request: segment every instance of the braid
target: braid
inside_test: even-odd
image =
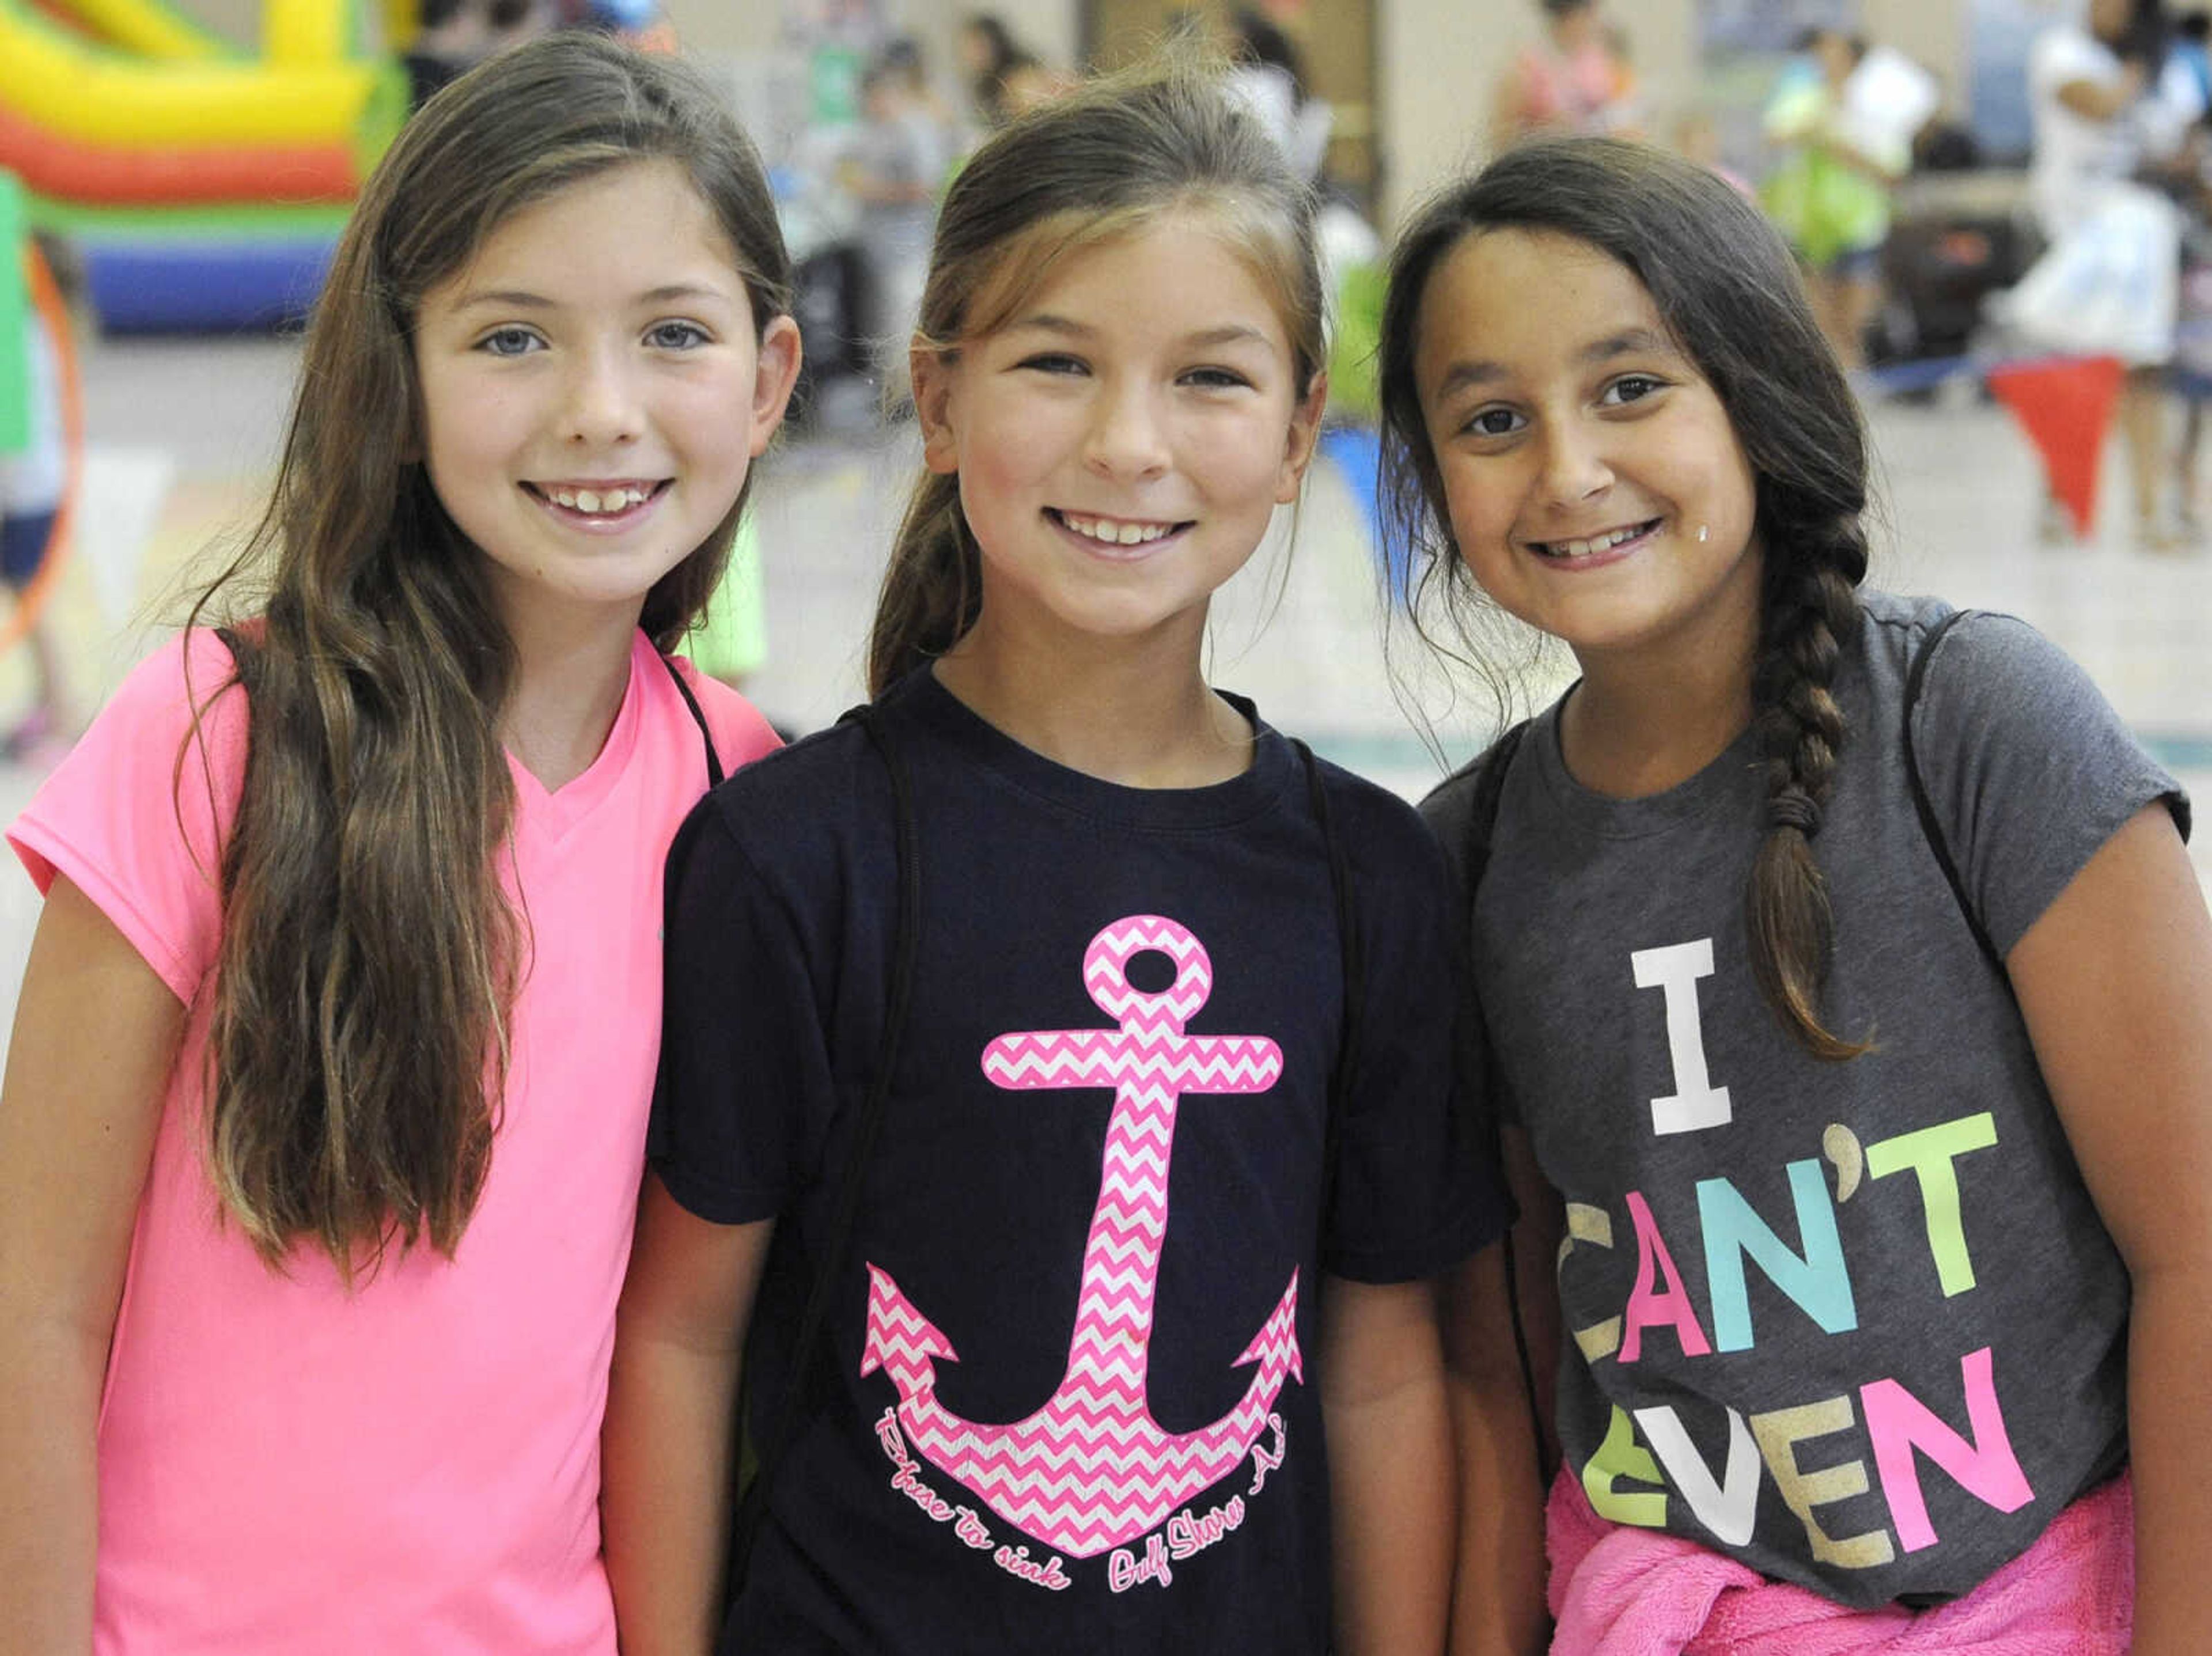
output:
[[[1771,561],[1766,631],[1753,685],[1763,768],[1768,784],[1767,828],[1748,880],[1745,901],[1752,966],[1763,994],[1794,1037],[1818,1058],[1844,1060],[1869,1049],[1832,1034],[1820,1021],[1820,1004],[1832,947],[1832,918],[1824,877],[1812,848],[1848,731],[1831,689],[1842,646],[1856,634],[1862,615],[1855,585],[1867,566],[1866,540],[1855,516],[1798,539],[1792,556]]]

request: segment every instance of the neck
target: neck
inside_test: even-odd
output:
[[[626,694],[637,617],[635,610],[611,612],[507,615],[507,621],[517,669],[498,720],[501,739],[509,752],[550,792],[557,790],[588,769],[604,746]]]
[[[1024,746],[1068,768],[1121,786],[1147,789],[1206,786],[1240,775],[1250,764],[1253,731],[1242,715],[1209,688],[1199,670],[1198,637],[1148,640],[1133,647],[1127,640],[1056,641],[1050,651],[1027,647],[989,625],[988,616],[933,668],[939,682],[979,717]]]
[[[1570,774],[1585,787],[1616,798],[1644,798],[1676,786],[1709,765],[1747,728],[1753,716],[1752,679],[1758,646],[1756,615],[1750,628],[1731,639],[1709,640],[1711,648],[1599,655],[1579,658],[1584,674],[1560,714],[1562,750]]]

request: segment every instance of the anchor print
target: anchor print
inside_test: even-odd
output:
[[[1296,1331],[1297,1273],[1235,1365],[1258,1365],[1241,1402],[1220,1420],[1194,1432],[1169,1434],[1152,1416],[1146,1392],[1158,1266],[1168,1216],[1169,1174],[1178,1105],[1184,1094],[1240,1095],[1267,1091],[1282,1073],[1281,1049],[1263,1036],[1190,1036],[1185,1027],[1212,992],[1211,960],[1196,937],[1172,919],[1144,914],[1116,920],[1094,937],[1083,960],[1087,992],[1119,1028],[1014,1033],[991,1040],[981,1057],[986,1077],[1006,1089],[1114,1088],[1101,1182],[1085,1251],[1078,1306],[1066,1371],[1055,1392],[1036,1414],[1008,1425],[972,1423],[947,1410],[936,1398],[934,1362],[958,1360],[950,1340],[906,1298],[889,1273],[872,1265],[861,1375],[884,1368],[897,1387],[899,1419],[920,1452],[1024,1532],[1075,1557],[1090,1557],[1125,1544],[1162,1524],[1179,1506],[1237,1467],[1261,1433],[1286,1374],[1304,1379]],[[1130,958],[1145,950],[1164,953],[1177,968],[1174,984],[1156,994],[1134,988],[1126,972]]]

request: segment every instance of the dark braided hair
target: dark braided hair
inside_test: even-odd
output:
[[[1832,949],[1832,921],[1824,877],[1812,850],[1848,731],[1831,690],[1837,662],[1861,622],[1856,591],[1869,561],[1861,518],[1868,505],[1866,437],[1857,406],[1808,309],[1789,252],[1756,208],[1708,169],[1645,144],[1579,136],[1523,144],[1429,201],[1394,252],[1379,351],[1386,513],[1407,607],[1439,585],[1463,624],[1479,596],[1457,550],[1413,373],[1423,297],[1432,271],[1468,236],[1502,227],[1576,238],[1619,261],[1644,284],[1676,342],[1718,395],[1756,478],[1755,531],[1765,553],[1761,634],[1752,690],[1768,792],[1765,837],[1747,884],[1746,914],[1752,966],[1763,993],[1792,1036],[1817,1057],[1844,1059],[1867,1049],[1826,1029],[1819,1010]]]

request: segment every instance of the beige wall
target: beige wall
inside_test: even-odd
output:
[[[1943,83],[1947,109],[1963,116],[1966,82],[1967,15],[1964,0],[1862,0],[1862,27],[1869,39],[1886,44],[1917,60],[1937,75]]]
[[[1382,10],[1379,100],[1388,161],[1382,210],[1391,220],[1443,179],[1480,159],[1484,151],[1493,88],[1515,54],[1541,34],[1541,13],[1534,0],[1494,0],[1470,4],[1454,0],[1388,0]],[[1694,0],[1617,0],[1611,11],[1627,31],[1638,79],[1648,107],[1660,113],[1682,100],[1694,87]]]
[[[902,6],[893,0],[891,14],[921,39],[949,78],[953,44],[961,18],[973,10],[990,10],[1002,17],[1016,37],[1048,62],[1065,64],[1073,61],[1079,39],[1079,13],[1075,0],[909,0]],[[727,53],[765,49],[775,43],[781,23],[781,0],[663,0],[664,9],[688,46],[704,52]]]
[[[1377,73],[1384,217],[1393,221],[1427,188],[1480,156],[1492,87],[1513,53],[1537,33],[1541,21],[1537,0],[1381,0]],[[1641,88],[1658,131],[1696,90],[1695,38],[1698,0],[1612,0],[1612,14],[1629,32]],[[959,19],[972,9],[992,9],[1048,62],[1071,63],[1080,41],[1079,0],[895,0],[892,12],[924,40],[946,73]],[[1954,99],[1964,87],[1965,0],[1861,0],[1862,23],[1869,34],[1918,58],[1941,75]],[[720,56],[760,51],[774,45],[780,25],[781,0],[663,0],[680,35],[696,50]],[[179,0],[185,10],[242,43],[252,43],[258,29],[258,0]]]

